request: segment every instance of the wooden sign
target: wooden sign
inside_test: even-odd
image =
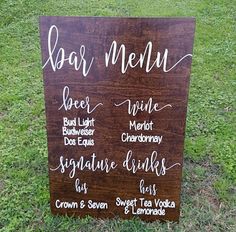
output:
[[[50,201],[52,214],[83,216],[88,215],[101,218],[110,218],[116,216],[123,218],[130,218],[137,216],[146,221],[161,220],[169,220],[178,221],[180,208],[181,175],[183,163],[183,147],[190,71],[195,22],[194,18],[114,18],[92,17],[41,17],[40,22],[43,74],[44,78],[48,145],[48,154],[50,185]]]

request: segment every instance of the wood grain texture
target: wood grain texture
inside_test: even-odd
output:
[[[94,56],[94,61],[87,76],[83,77],[81,69],[76,70],[66,62],[62,68],[53,72],[50,62],[43,69],[47,127],[51,209],[53,214],[82,216],[89,215],[101,218],[111,218],[118,215],[123,218],[133,218],[131,207],[129,214],[124,214],[124,207],[116,207],[116,198],[119,197],[124,200],[144,198],[154,203],[154,199],[175,201],[176,208],[165,208],[165,215],[139,215],[141,219],[148,221],[161,220],[179,221],[181,180],[183,160],[183,151],[188,92],[191,62],[191,56],[185,59],[169,72],[163,72],[162,68],[154,68],[148,73],[138,66],[134,68],[128,68],[125,74],[120,72],[121,61],[119,57],[117,64],[106,67],[104,61],[105,53],[109,51],[112,41],[116,40],[118,45],[124,44],[126,48],[126,60],[131,51],[136,54],[143,53],[146,45],[150,40],[153,46],[151,59],[152,63],[158,50],[162,55],[167,47],[169,52],[167,66],[174,64],[184,55],[192,53],[195,20],[191,18],[114,18],[92,17],[40,17],[41,46],[42,50],[42,61],[44,65],[49,56],[48,49],[48,33],[51,26],[56,25],[59,34],[57,46],[53,55],[54,59],[60,47],[64,47],[67,57],[71,51],[78,51],[81,45],[86,46],[86,58],[87,62]],[[94,127],[95,131],[93,136],[83,136],[83,138],[92,138],[95,142],[94,146],[65,146],[62,134],[63,117],[80,119],[95,118]],[[107,158],[117,163],[117,168],[107,173],[101,171],[77,170],[73,178],[69,178],[70,167],[63,173],[58,169],[52,172],[59,164],[61,156],[70,159],[78,160],[83,156],[85,160],[90,160],[94,152],[99,160]],[[181,163],[167,171],[165,176],[157,176],[154,172],[140,170],[135,173],[130,172],[122,166],[128,150],[132,150],[133,158],[143,161],[155,150],[158,154],[158,159],[164,158],[168,167],[175,163]],[[158,112],[139,112],[134,116],[127,114],[127,103],[117,108],[113,105],[130,98],[131,102],[142,101],[146,102],[150,98],[161,106],[171,103],[172,107],[168,107]],[[62,104],[62,94],[65,86],[69,86],[70,96],[74,99],[84,99],[89,96],[91,106],[102,103],[95,111],[89,114],[83,109],[58,110]],[[152,135],[158,135],[163,136],[161,143],[135,142],[123,143],[121,139],[121,133]],[[153,123],[153,130],[129,130],[129,123],[134,120],[141,123],[145,121]],[[139,184],[141,179],[144,179],[145,185],[157,185],[157,195],[144,194],[140,193]],[[56,208],[56,200],[63,202],[85,202],[85,208]],[[75,192],[75,178],[87,183],[88,189],[88,194]],[[108,209],[88,209],[88,200],[99,202],[107,202]],[[76,140],[78,136],[67,136]],[[77,129],[82,128],[75,125]],[[154,206],[145,208],[156,208]],[[137,209],[140,205],[133,208]]]

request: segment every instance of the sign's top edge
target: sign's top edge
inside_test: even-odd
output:
[[[121,16],[54,16],[56,15],[52,16],[46,15],[48,16],[41,15],[43,16],[39,16],[39,18],[80,18],[95,19],[93,18],[100,19],[149,19],[153,20],[157,19],[174,20],[196,20],[196,18],[192,16],[182,17],[169,16],[165,17],[137,17],[133,16],[129,17]]]

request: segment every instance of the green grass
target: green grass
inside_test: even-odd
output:
[[[170,1],[166,0],[156,1],[111,0],[107,1],[69,1],[20,1],[0,0],[0,157],[0,231],[172,231],[236,231],[236,134],[236,96],[236,5],[235,1],[210,0],[202,1]],[[45,120],[38,19],[40,15],[63,15],[120,16],[195,16],[197,21],[196,30],[186,133],[184,175],[182,189],[182,200],[181,219],[179,224],[171,223],[146,223],[137,219],[129,220],[98,220],[88,217],[84,219],[78,219],[63,217],[54,217],[50,214],[49,205]]]

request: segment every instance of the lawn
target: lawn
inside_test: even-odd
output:
[[[227,0],[203,1],[170,1],[166,0],[154,1],[115,0],[101,1],[90,0],[82,1],[52,1],[0,0],[0,7],[0,166],[0,231],[173,231],[236,231],[236,89],[236,2]],[[196,29],[187,122],[184,157],[184,170],[182,190],[182,206],[180,223],[145,223],[136,218],[132,220],[97,220],[89,217],[82,219],[52,216],[49,207],[49,189],[47,167],[47,155],[45,121],[43,87],[39,38],[39,15],[98,16],[129,16],[146,17],[175,16],[195,16],[197,21]]]

